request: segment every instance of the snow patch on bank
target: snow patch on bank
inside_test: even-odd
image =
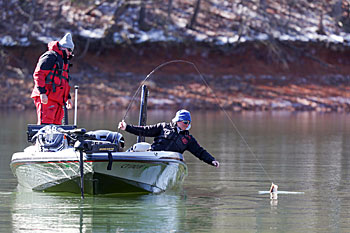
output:
[[[171,41],[181,43],[190,40],[198,42],[212,43],[218,45],[232,45],[252,41],[266,41],[272,39],[283,41],[320,42],[339,44],[346,46],[350,46],[350,33],[346,33],[342,27],[338,27],[334,19],[329,14],[324,14],[322,22],[324,32],[320,34],[319,32],[320,15],[319,11],[315,11],[316,5],[311,4],[306,6],[309,8],[292,9],[288,14],[282,13],[287,9],[277,3],[272,2],[268,4],[268,8],[276,13],[262,14],[259,10],[259,6],[248,2],[236,3],[225,1],[211,1],[201,4],[207,4],[209,17],[219,16],[219,20],[210,18],[212,25],[218,25],[223,21],[232,23],[232,30],[229,24],[225,30],[221,27],[216,28],[208,23],[208,27],[194,30],[187,28],[190,16],[189,9],[177,8],[173,9],[174,18],[173,22],[167,22],[158,24],[157,21],[149,23],[149,28],[141,30],[140,25],[138,26],[139,4],[135,4],[131,7],[127,8],[118,18],[116,31],[113,35],[114,42],[118,44],[126,43],[167,42]],[[95,9],[93,14],[95,17],[91,16],[76,8],[72,8],[70,4],[64,4],[62,7],[62,12],[67,18],[67,22],[77,26],[73,34],[92,39],[100,39],[104,37],[111,25],[115,12],[121,5],[123,1],[106,1]],[[27,46],[31,45],[28,38],[24,36],[18,38],[14,38],[4,32],[0,38],[0,45],[7,46]],[[31,36],[44,43],[59,39],[47,35],[47,29],[40,32],[30,32]],[[157,8],[153,13],[155,18],[161,15],[161,8]],[[22,25],[22,31],[27,28],[31,28],[29,22]],[[68,24],[67,28],[59,29],[63,32],[72,30]],[[42,27],[50,29],[50,22],[48,22]],[[9,15],[16,14],[13,12],[8,12]],[[238,18],[242,18],[243,22],[239,22]],[[233,27],[239,23],[239,28]],[[271,26],[271,22],[277,23]]]

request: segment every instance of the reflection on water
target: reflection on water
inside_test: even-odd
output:
[[[178,193],[155,195],[107,197],[103,196],[87,197],[84,201],[80,201],[80,196],[25,192],[16,189],[17,184],[8,167],[12,153],[23,149],[26,145],[25,124],[35,122],[35,115],[31,112],[0,112],[0,118],[3,124],[0,134],[1,147],[0,166],[0,232],[27,232],[31,230],[39,229],[43,232],[52,230],[78,232],[261,232],[350,232],[350,204],[349,200],[350,186],[350,117],[344,114],[292,113],[253,113],[229,113],[239,133],[234,128],[224,114],[219,112],[193,112],[193,120],[191,132],[199,142],[222,163],[219,169],[206,165],[186,151],[185,156],[189,171],[183,186],[183,192]],[[117,123],[123,116],[124,112],[80,112],[78,121],[79,125],[89,130],[102,129],[116,130]],[[258,191],[267,191],[272,182],[279,184],[279,191],[297,191],[306,193],[301,195],[278,194],[278,200],[270,200],[269,195],[261,195]],[[148,115],[149,123],[171,120],[174,112],[152,111]],[[138,113],[128,113],[127,122],[137,123]],[[135,141],[135,137],[124,133],[127,148]]]
[[[151,232],[174,232],[179,230],[179,220],[183,218],[182,214],[183,204],[180,195],[170,195],[166,194],[154,195],[131,196],[123,195],[109,197],[97,196],[88,196],[82,201],[79,195],[61,195],[45,193],[31,192],[22,191],[13,193],[12,216],[13,232],[20,232],[41,231],[78,232],[125,232],[126,230],[132,232],[142,232],[146,231]]]

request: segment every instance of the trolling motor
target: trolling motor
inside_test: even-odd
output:
[[[81,196],[84,200],[84,153],[88,156],[94,153],[107,153],[109,162],[108,161],[107,170],[111,170],[112,168],[113,159],[112,152],[117,152],[122,150],[124,146],[124,140],[123,135],[119,133],[106,130],[100,130],[88,132],[83,128],[78,129],[68,130],[60,130],[60,132],[68,136],[72,142],[74,146],[75,151],[79,151],[80,159],[79,157],[80,179]]]
[[[91,144],[86,141],[86,139],[90,137],[86,134],[86,130],[83,128],[80,129],[68,130],[64,131],[64,130],[60,131],[66,134],[69,135],[72,140],[75,141],[74,146],[75,151],[79,151],[79,164],[80,176],[80,180],[81,198],[84,199],[84,155],[83,153],[91,150]]]
[[[85,138],[86,129],[82,128],[81,129],[77,129],[69,130],[60,129],[59,131],[70,138],[74,142],[74,147],[75,151],[79,151],[80,155],[79,161],[80,175],[80,184],[81,194],[81,198],[84,199],[84,161],[83,152],[86,151],[87,148],[85,142],[84,144],[85,139],[84,136]]]
[[[84,161],[83,152],[85,149],[84,143],[84,139],[83,137],[86,132],[86,130],[84,129],[80,129],[76,130],[73,130],[74,132],[77,136],[77,140],[74,145],[74,147],[76,151],[78,150],[80,155],[79,159],[80,177],[80,178],[81,198],[84,199]]]

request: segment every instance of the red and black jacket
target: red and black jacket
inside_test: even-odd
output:
[[[70,89],[69,82],[69,60],[64,56],[63,51],[59,49],[58,45],[58,41],[53,41],[48,44],[48,51],[46,52],[40,57],[33,75],[35,85],[32,93],[31,98],[36,98],[42,94],[46,94],[50,100],[54,101],[63,105],[70,97],[69,93]]]
[[[140,136],[151,137],[155,137],[151,149],[154,151],[173,151],[177,152],[182,153],[186,150],[190,151],[194,155],[201,160],[211,165],[212,165],[212,161],[215,161],[215,158],[208,153],[204,148],[200,146],[194,137],[190,135],[188,130],[178,131],[177,126],[172,123],[157,123],[159,124],[144,126],[140,126],[126,125],[126,131],[133,134]]]

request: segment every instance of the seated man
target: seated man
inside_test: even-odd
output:
[[[171,123],[159,123],[154,125],[142,126],[136,126],[130,125],[123,121],[119,123],[119,128],[133,134],[140,136],[151,137],[155,137],[151,149],[154,151],[173,151],[177,152],[182,153],[186,150],[190,151],[194,155],[201,160],[207,163],[216,167],[219,167],[219,162],[214,159],[205,149],[200,146],[193,136],[189,134],[189,130],[191,126],[191,116],[189,111],[185,110],[179,110],[176,114]]]

